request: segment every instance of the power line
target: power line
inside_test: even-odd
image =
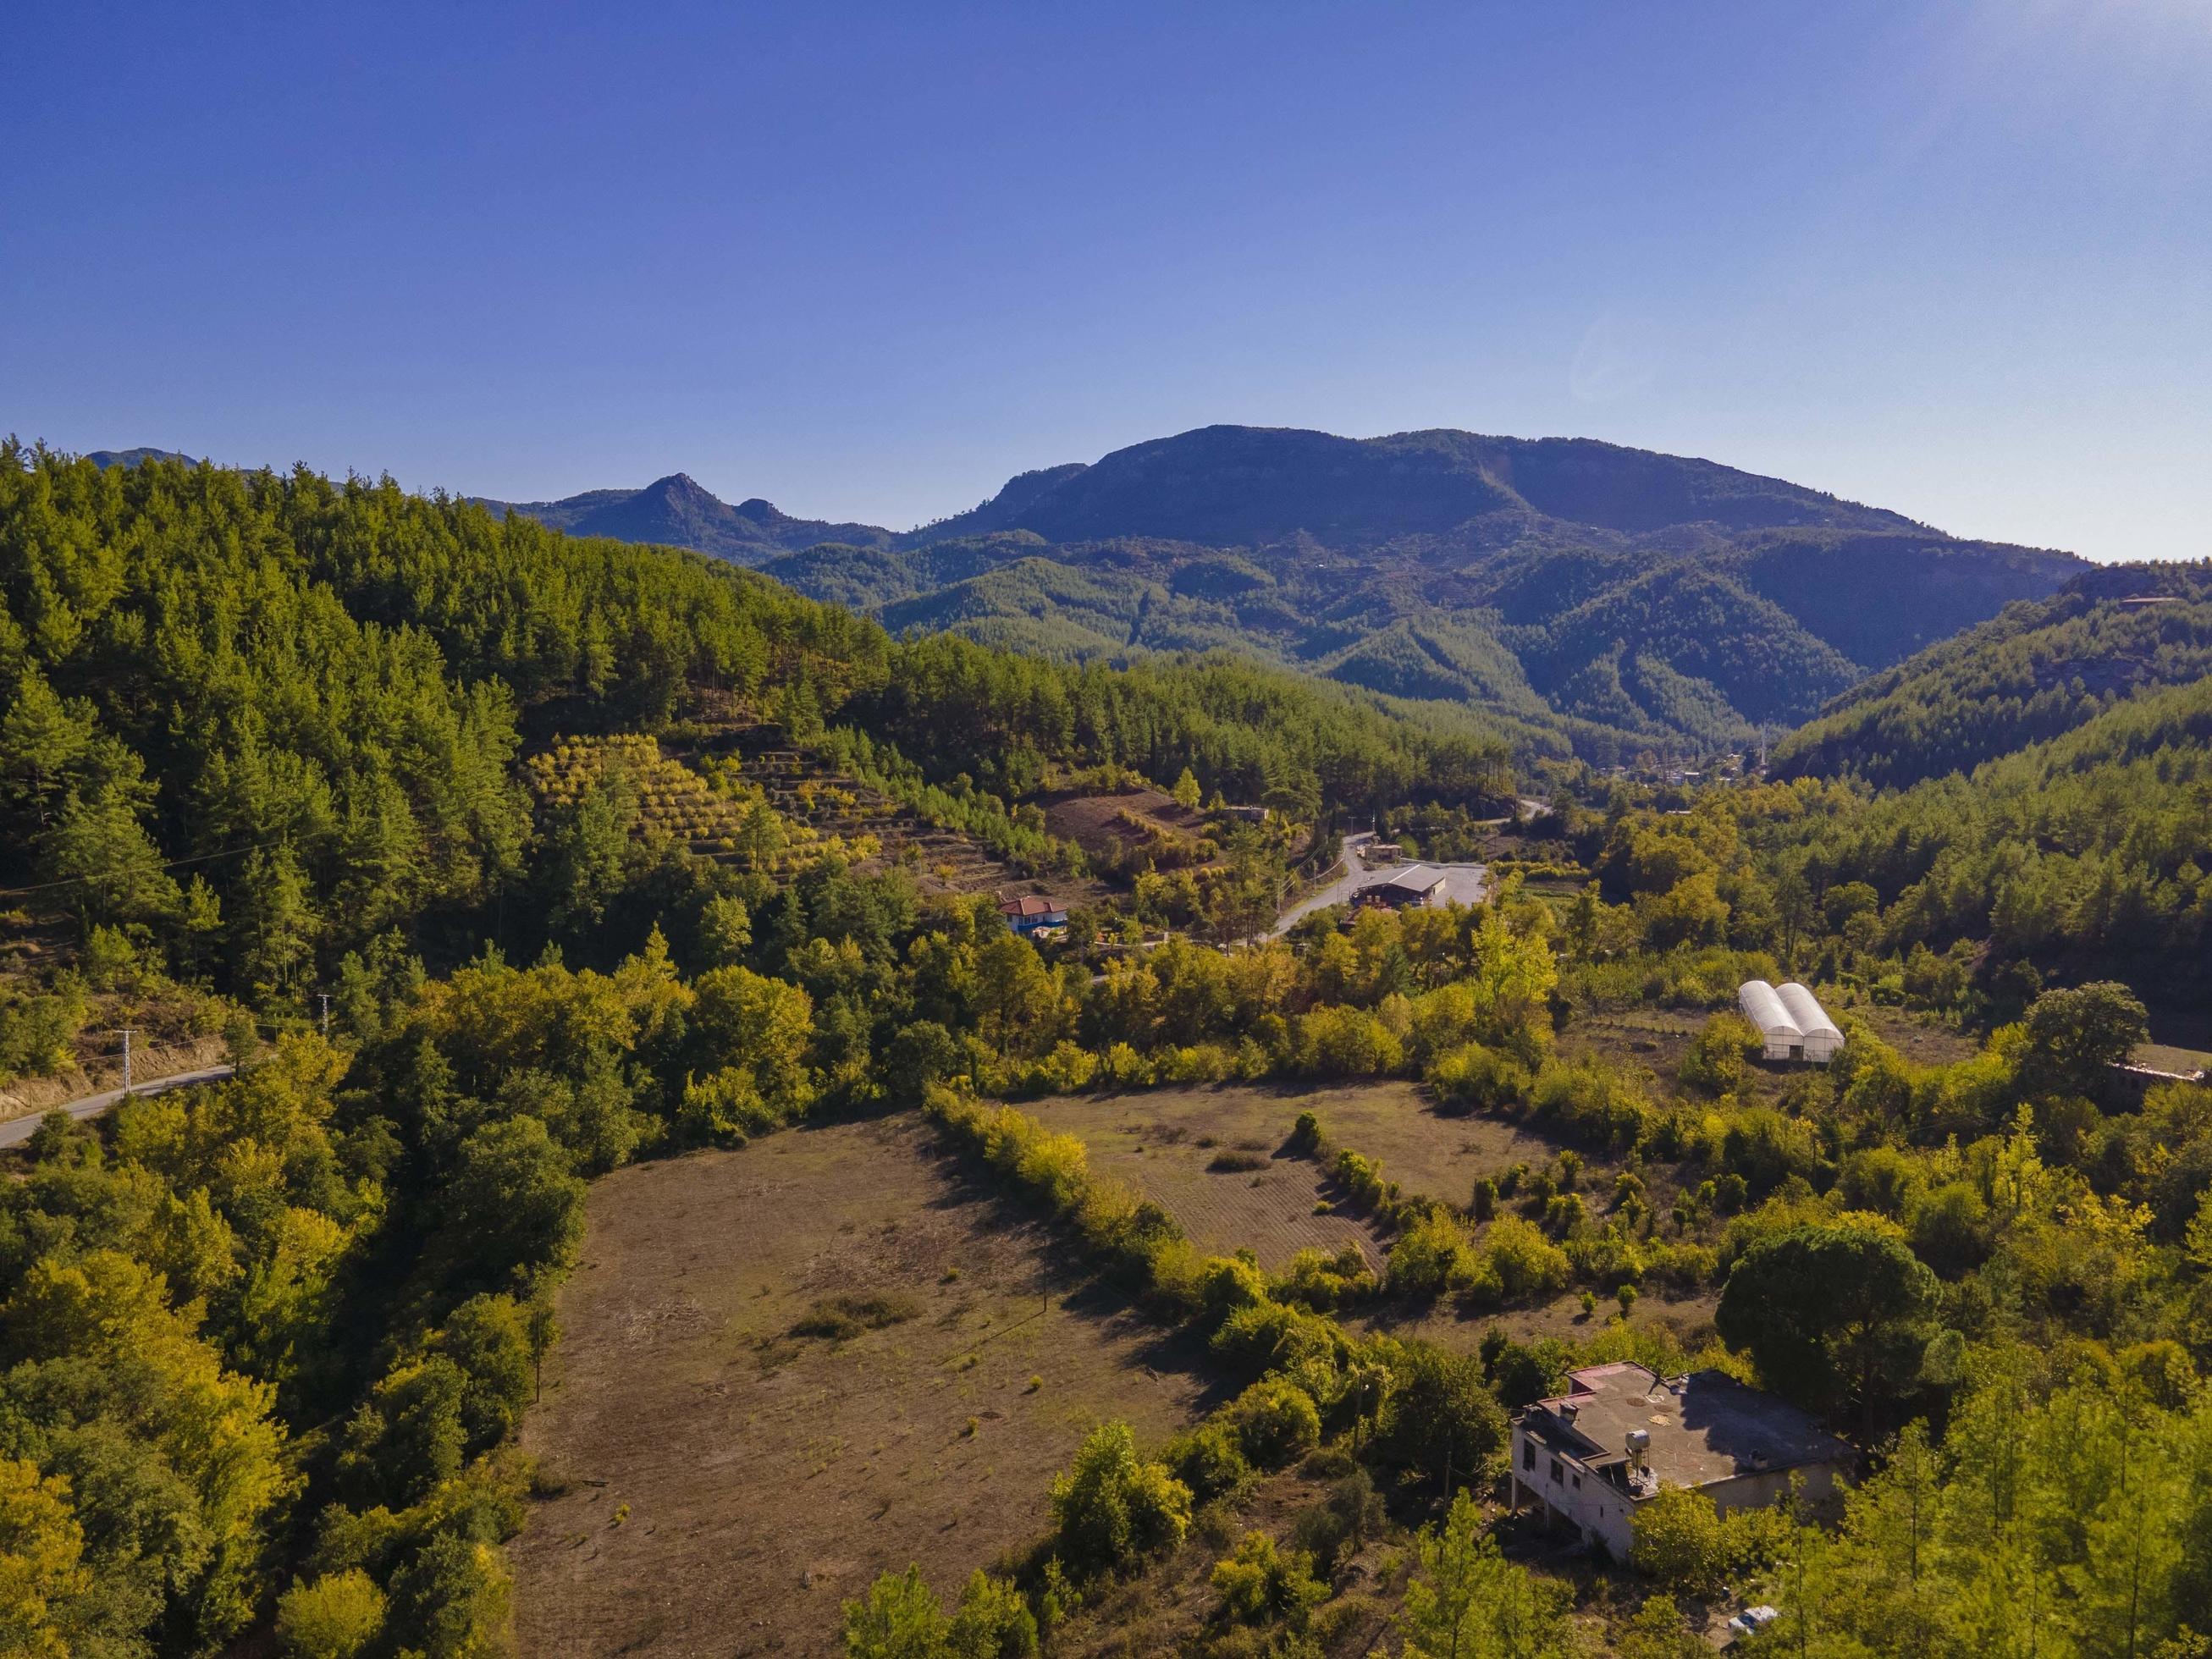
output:
[[[165,870],[285,845],[289,837],[273,841],[187,856],[162,862],[154,867]],[[15,888],[0,889],[0,897],[15,897],[99,880],[112,872],[99,872],[89,874]]]

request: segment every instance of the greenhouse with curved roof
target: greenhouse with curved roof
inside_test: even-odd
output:
[[[1745,1016],[1761,1033],[1763,1058],[1771,1060],[1806,1060],[1826,1065],[1844,1045],[1843,1035],[1807,987],[1792,981],[1778,988],[1764,980],[1752,980],[1739,988],[1739,1005]]]

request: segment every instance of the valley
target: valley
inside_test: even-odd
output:
[[[2,1454],[64,1561],[35,1616],[68,1649],[164,1654],[172,1627],[292,1659],[529,1653],[1012,1654],[1340,1656],[1432,1642],[1444,1588],[1467,1630],[1524,1617],[1556,1652],[1704,1643],[1766,1595],[1808,1633],[1885,1652],[1899,1504],[1976,1525],[1975,1446],[2020,1440],[2037,1506],[2090,1517],[2087,1534],[2020,1529],[2006,1547],[2084,1654],[2123,1577],[2110,1537],[2191,1538],[2202,1522],[2205,1289],[2192,1252],[2212,1188],[2204,1030],[2212,857],[2200,566],[2069,570],[1718,471],[1425,437],[1393,448],[1288,446],[1335,480],[1275,492],[1342,544],[1290,533],[1181,447],[1023,483],[952,541],[761,555],[762,570],[366,482],[9,450],[0,472],[0,1071],[22,1115],[1,1156]],[[1650,1497],[1626,1559],[1560,1522],[1611,1449],[1564,1442],[1556,1501],[1524,1445],[1589,1379],[1631,1366],[1657,1388],[1755,1388],[1759,1415],[1847,1441],[1861,1486],[1836,1509]],[[1481,564],[1460,532],[1510,487],[1530,512],[1579,505],[1613,552]],[[1843,1048],[1825,1068],[1766,1059],[1738,988],[1796,979],[1835,1021]],[[2125,1498],[2078,1485],[2057,1449],[2149,1433],[2184,1450]],[[95,1095],[124,1029],[200,1079],[139,1098]],[[1916,575],[1869,605],[1814,606],[1828,556],[1881,570],[1878,541]],[[2174,1638],[2201,1581],[2184,1549],[2160,1555],[2141,1627]],[[1057,536],[1128,511],[1128,528],[1246,539],[1113,542],[1079,581]],[[1989,1605],[1982,1554],[1943,1555],[1925,1593],[1954,1609]],[[1759,756],[1745,687],[1826,708]],[[1437,668],[1411,699],[1353,681],[1412,650]],[[788,556],[838,590],[881,622],[763,574]],[[940,613],[930,596],[1005,571],[1030,586],[1012,611],[973,588]],[[1277,438],[1212,437],[1263,477]],[[131,1493],[159,1491],[173,1525],[133,1530]],[[1152,646],[1203,613],[1222,634]]]

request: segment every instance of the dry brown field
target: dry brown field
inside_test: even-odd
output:
[[[1521,1162],[1540,1166],[1559,1149],[1546,1137],[1496,1118],[1440,1115],[1411,1082],[1387,1081],[1345,1085],[1168,1087],[1130,1093],[1048,1099],[1024,1106],[1050,1127],[1085,1139],[1094,1170],[1128,1182],[1170,1212],[1200,1248],[1210,1252],[1250,1247],[1268,1269],[1280,1269],[1297,1249],[1312,1246],[1334,1250],[1357,1238],[1379,1264],[1382,1242],[1362,1218],[1344,1211],[1316,1215],[1315,1204],[1343,1197],[1318,1164],[1280,1152],[1300,1113],[1313,1110],[1333,1143],[1377,1161],[1404,1191],[1466,1204],[1477,1178]],[[1266,1161],[1258,1170],[1212,1167],[1256,1158]]]
[[[1042,1534],[1049,1482],[1097,1421],[1122,1418],[1153,1444],[1212,1406],[1202,1359],[1095,1284],[1066,1277],[1049,1232],[964,1179],[918,1123],[903,1118],[785,1132],[746,1146],[632,1166],[593,1183],[582,1261],[559,1298],[562,1334],[523,1437],[556,1494],[537,1503],[513,1553],[520,1650],[543,1656],[837,1654],[841,1601],[915,1562],[948,1601],[969,1574]],[[842,1297],[862,1328],[842,1339],[793,1331]]]

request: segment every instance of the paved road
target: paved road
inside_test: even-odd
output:
[[[1336,867],[1345,873],[1283,912],[1267,939],[1279,938],[1306,916],[1329,906],[1348,902],[1362,888],[1391,880],[1413,866],[1407,863],[1366,867],[1357,855],[1358,849],[1375,838],[1372,831],[1346,836],[1344,857]],[[1446,898],[1467,906],[1477,902],[1486,891],[1487,866],[1481,864],[1445,864],[1422,860],[1421,866],[1443,873],[1447,883]]]
[[[135,1085],[131,1091],[135,1096],[150,1096],[179,1087],[225,1079],[233,1075],[233,1066],[222,1064],[173,1075]],[[115,1089],[82,1097],[62,1106],[74,1120],[85,1121],[106,1112],[124,1098],[124,1090]],[[29,1139],[46,1114],[40,1111],[0,1123],[0,1147],[20,1146]]]

